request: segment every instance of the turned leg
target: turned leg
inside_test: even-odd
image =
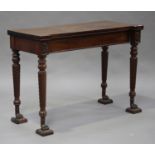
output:
[[[21,103],[20,98],[20,66],[19,61],[20,63],[20,58],[19,51],[15,50],[13,50],[12,59],[13,63],[12,67],[13,75],[13,79],[14,93],[14,97],[15,113],[15,117],[13,117],[12,116],[11,121],[17,124],[19,124],[27,122],[27,119],[22,116],[24,115],[20,114],[20,107],[19,107]]]
[[[131,53],[130,62],[130,94],[129,92],[130,100],[130,107],[126,109],[126,112],[132,113],[133,114],[138,113],[142,111],[135,103],[135,98],[136,94],[135,90],[136,82],[137,66],[137,61],[138,61],[137,57],[138,51],[137,53],[137,48],[138,42],[134,41],[132,41],[131,44],[131,50],[130,55]]]
[[[106,94],[107,82],[106,84],[107,78],[108,63],[108,46],[103,46],[102,48],[101,59],[102,67],[101,65],[102,69],[102,85],[101,83],[102,90],[102,98],[98,100],[99,103],[104,104],[109,104],[113,103],[113,99],[112,101]]]
[[[38,75],[39,89],[39,93],[40,109],[39,113],[40,117],[40,122],[41,128],[36,130],[36,133],[42,136],[46,136],[54,133],[53,130],[49,129],[49,127],[45,124],[46,110],[46,57],[45,55],[41,55],[40,57],[39,55],[38,66],[39,70]]]

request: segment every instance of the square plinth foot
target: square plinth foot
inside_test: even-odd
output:
[[[38,134],[41,136],[44,136],[42,137],[47,136],[55,133],[54,132],[54,131],[48,128],[50,127],[47,126],[42,127],[41,129],[37,129],[36,132]]]
[[[105,96],[105,97],[98,100],[98,103],[105,104],[105,105],[108,104],[112,104],[113,102],[114,101],[107,96]]]
[[[26,123],[27,121],[26,117],[25,119],[24,116],[21,114],[17,114],[16,117],[12,117],[11,120],[13,123],[18,124]]]
[[[133,114],[139,113],[142,112],[142,108],[141,110],[136,104],[134,107],[135,108],[132,108],[130,107],[126,109],[126,112]]]

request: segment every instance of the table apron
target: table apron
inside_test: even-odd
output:
[[[46,54],[50,53],[67,51],[81,49],[86,48],[99,47],[107,45],[112,45],[126,43],[130,41],[130,33],[127,31],[123,32],[117,32],[105,33],[81,36],[76,36],[61,38],[57,38],[45,41],[31,40],[24,38],[12,36],[10,37],[11,47],[11,48],[16,50],[23,51],[39,55],[40,54]]]
[[[130,38],[129,33],[127,32],[117,32],[113,33],[110,33],[94,35],[81,36],[75,37],[65,38],[59,39],[48,41],[48,47],[49,51],[53,52],[66,51],[80,49],[84,48],[99,47],[106,45],[110,45],[126,43],[129,42]]]

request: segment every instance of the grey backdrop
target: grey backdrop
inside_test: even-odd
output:
[[[0,12],[0,96],[0,143],[155,143],[155,98],[154,91],[155,87],[154,76],[155,78],[154,70],[155,66],[154,62],[155,54],[154,49],[155,41],[154,37],[155,33],[154,29],[155,25],[155,12]],[[48,111],[47,120],[48,125],[56,131],[54,135],[43,138],[35,134],[35,129],[39,128],[39,118],[38,114],[39,106],[38,100],[37,65],[37,56],[24,53],[21,53],[21,98],[22,102],[21,109],[22,113],[29,119],[28,123],[20,125],[16,125],[10,122],[10,118],[14,115],[14,107],[12,103],[13,97],[11,66],[11,52],[9,48],[9,38],[6,33],[8,28],[24,28],[83,22],[94,21],[97,20],[111,20],[136,24],[142,24],[146,27],[142,33],[142,41],[139,47],[139,59],[136,103],[143,109],[143,113],[133,115],[125,113],[125,108],[129,106],[129,99],[128,95],[129,89],[129,55],[130,45],[119,45],[110,47],[108,81],[108,94],[114,100],[114,104],[105,106],[97,104],[97,100],[100,96],[101,90],[100,86],[101,78],[100,58],[101,48],[96,48],[57,54],[52,54],[47,58],[48,69],[47,67],[48,76],[47,107]]]

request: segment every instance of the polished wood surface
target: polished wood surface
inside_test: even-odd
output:
[[[94,22],[85,23],[75,24],[65,25],[59,26],[59,25],[48,27],[33,28],[27,29],[20,29],[8,30],[8,32],[10,35],[21,36],[28,37],[32,39],[40,40],[45,39],[49,39],[61,37],[67,37],[75,35],[79,35],[91,33],[91,34],[96,33],[108,32],[113,31],[128,30],[135,26],[133,25],[132,25],[121,23],[110,21],[98,21]]]
[[[96,47],[101,47],[102,49],[101,57],[102,77],[102,81],[101,85],[102,89],[102,97],[98,101],[99,103],[104,104],[109,104],[114,102],[109,97],[106,92],[107,84],[108,60],[108,47],[111,45],[129,43],[131,44],[130,61],[130,94],[129,92],[130,100],[130,107],[125,111],[133,114],[138,113],[142,111],[135,103],[135,99],[136,93],[135,89],[136,87],[136,80],[138,56],[138,52],[137,47],[141,40],[141,31],[144,27],[141,25],[132,25],[109,21],[99,21],[95,22],[58,26],[54,26],[41,28],[21,29],[12,30],[8,30],[8,34],[10,35],[10,46],[13,52],[13,71],[14,93],[15,117],[11,118],[12,122],[19,124],[28,121],[20,112],[20,66],[19,61],[20,51],[22,51],[38,55],[38,75],[39,93],[40,109],[39,113],[40,117],[40,124],[41,128],[36,130],[36,133],[42,136],[46,136],[54,133],[46,124],[46,68],[46,58],[48,54],[56,52],[66,52],[72,50],[87,48]]]

